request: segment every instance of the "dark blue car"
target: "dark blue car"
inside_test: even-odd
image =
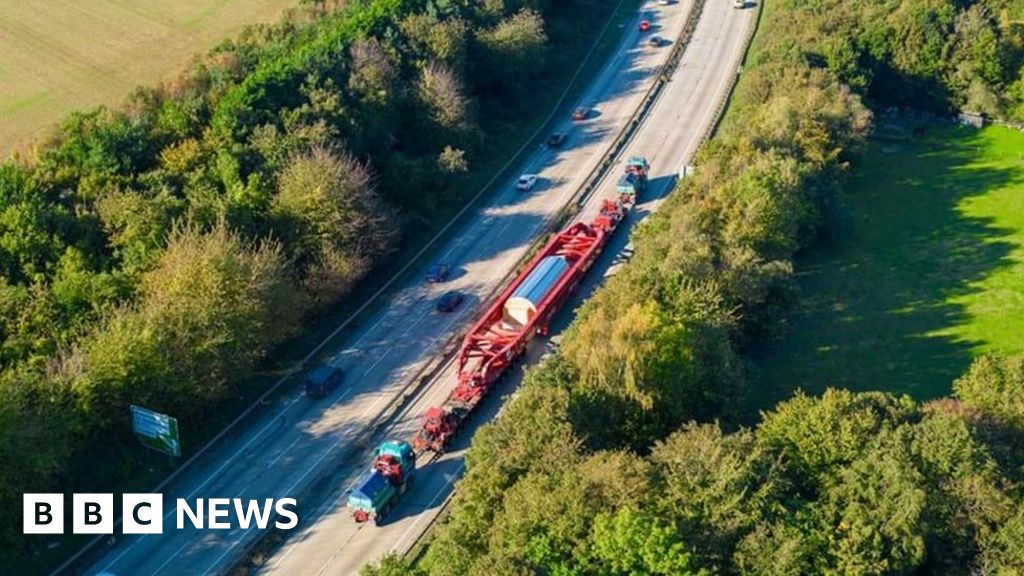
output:
[[[309,372],[305,379],[305,392],[309,397],[319,399],[327,396],[340,385],[344,378],[344,374],[342,369],[327,365],[321,365]]]
[[[453,311],[460,305],[464,298],[463,294],[457,291],[450,291],[443,294],[438,300],[436,306],[438,311],[447,313]]]

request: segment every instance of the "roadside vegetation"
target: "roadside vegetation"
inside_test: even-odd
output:
[[[613,7],[597,0],[498,2],[399,0],[364,0],[349,2],[308,2],[275,25],[254,26],[202,57],[174,81],[134,91],[121,107],[71,114],[32,157],[0,165],[0,503],[20,510],[20,493],[114,491],[146,475],[147,463],[130,431],[128,404],[139,404],[177,417],[193,449],[206,422],[222,421],[224,407],[253,392],[253,374],[269,354],[330,309],[339,307],[374,267],[467,201],[478,169],[509,153],[510,135],[539,118],[538,92],[562,87],[594,39],[579,34],[580,27],[598,31]],[[0,523],[0,547],[13,567],[37,569],[42,545],[22,538],[17,517]]]
[[[634,256],[579,312],[558,349],[532,370],[501,418],[477,432],[447,518],[434,530],[424,557],[413,567],[391,556],[363,574],[772,574],[1018,573],[1024,570],[1024,421],[1022,357],[982,356],[953,384],[955,395],[923,404],[899,394],[829,389],[816,398],[800,394],[765,411],[755,428],[741,428],[740,399],[750,392],[752,347],[782,334],[795,299],[794,256],[826,239],[840,242],[846,210],[841,200],[851,161],[859,162],[875,120],[871,110],[902,104],[942,112],[966,107],[1004,118],[1020,115],[1021,2],[983,3],[906,0],[887,2],[770,0],[722,130],[698,154],[696,171],[634,235]],[[898,385],[878,380],[875,389]]]

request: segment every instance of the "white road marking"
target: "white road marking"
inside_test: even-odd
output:
[[[173,560],[189,543],[187,540],[182,546],[178,548],[176,552],[169,557],[154,570],[151,574],[151,576],[155,576]]]
[[[296,438],[289,444],[289,446],[282,450],[279,455],[266,465],[265,468],[272,468],[285,454],[289,453],[290,449],[304,436],[296,434]],[[335,400],[331,403],[340,402],[353,390],[349,387]]]
[[[433,508],[437,502],[461,475],[465,466],[464,460],[453,475],[447,479],[445,483],[428,504],[427,509]],[[389,551],[393,553],[398,551],[403,543],[410,533],[420,522],[424,518],[423,514],[418,514],[415,520],[411,526],[407,528],[394,546]],[[466,450],[470,449],[467,446]]]
[[[290,401],[280,413],[265,426],[252,438],[243,446],[239,453],[244,453],[252,443],[261,436],[262,436],[268,427],[276,422],[278,417],[279,418],[284,415],[291,406],[301,398],[301,395]],[[237,452],[226,462],[212,474],[204,480],[203,484],[192,493],[189,497],[193,495],[199,490],[200,490],[214,478],[218,476],[223,469],[227,466],[234,460],[237,455]],[[388,313],[384,313],[374,324],[371,328],[365,331],[355,342],[360,342],[367,334],[372,333],[373,328],[374,328],[387,318],[389,317]],[[112,564],[122,557],[123,557],[124,553],[122,553],[110,564]],[[707,117],[711,115],[709,113],[705,115],[705,121],[707,121]],[[137,544],[137,542],[133,542],[129,548]],[[688,149],[692,144],[692,141],[687,146]],[[330,449],[333,450],[337,444]],[[321,460],[326,454],[321,456]],[[459,242],[463,241],[461,238]],[[415,304],[414,306],[411,308],[415,308]],[[364,371],[364,376],[366,373]],[[108,563],[108,567],[110,566]]]
[[[216,477],[227,467],[233,463],[237,456],[244,453],[251,444],[261,437],[266,430],[272,425],[276,423],[303,395],[299,395],[294,398],[274,417],[258,432],[254,435],[237,451],[233,454],[215,470],[204,479],[202,483],[187,495],[183,498],[190,501],[197,493],[208,485],[212,479]],[[147,535],[140,535],[137,539],[100,570],[99,573],[106,572],[123,557],[131,551],[138,543],[142,542]],[[169,511],[163,516],[163,522],[174,515],[176,508],[171,506]]]
[[[294,488],[308,476],[311,472],[319,467],[320,463],[340,445],[342,441],[346,439],[348,435],[346,434],[341,437],[318,457],[292,485],[282,492],[282,498],[291,493]],[[235,539],[221,555],[220,554],[203,574],[205,575],[213,571],[223,558],[234,549],[237,544],[243,540],[245,536],[253,529],[254,525],[243,530],[239,538]]]

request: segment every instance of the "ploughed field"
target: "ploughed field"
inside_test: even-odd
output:
[[[117,104],[135,86],[152,84],[171,75],[186,65],[194,54],[205,52],[227,38],[234,36],[248,23],[277,21],[285,9],[298,4],[298,0],[88,0],[0,0],[0,99],[0,158],[15,149],[23,149],[71,110],[90,109],[101,104]]]
[[[952,381],[964,371],[973,357],[987,352],[1008,353],[1024,351],[1024,133],[1002,127],[966,128],[945,124],[925,124],[877,118],[877,131],[864,155],[855,161],[842,208],[826,221],[827,238],[796,260],[799,292],[782,336],[756,351],[756,377],[747,398],[746,414],[751,417],[800,389],[816,395],[829,386],[905,393],[921,400],[949,393]]]

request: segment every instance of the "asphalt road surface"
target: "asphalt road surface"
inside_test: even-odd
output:
[[[362,456],[340,469],[332,486],[321,495],[323,504],[308,512],[305,527],[291,536],[266,559],[259,574],[345,575],[358,573],[359,567],[389,552],[405,553],[436,517],[461,473],[466,449],[475,427],[493,417],[501,405],[500,397],[513,391],[523,375],[518,370],[484,401],[469,426],[442,457],[425,455],[418,464],[418,476],[410,491],[401,498],[381,526],[354,523],[344,505],[348,492],[366,471],[372,445],[387,438],[410,439],[418,430],[425,409],[441,404],[456,382],[454,366],[450,363],[396,417],[393,423],[376,435]],[[755,22],[756,12],[752,6],[738,11],[726,0],[706,0],[702,17],[673,77],[622,156],[645,155],[652,164],[652,176],[647,193],[605,250],[578,291],[552,323],[552,340],[571,320],[573,310],[600,284],[601,279],[629,256],[628,229],[658,207],[672,189],[680,172],[691,160],[715,116],[718,104],[726,98],[730,82],[741,64],[746,36]],[[601,199],[613,196],[619,168],[612,171],[577,217],[588,221],[599,212]],[[546,351],[547,339],[536,338],[531,345],[525,365],[539,358]],[[683,12],[690,6],[677,4],[671,10]],[[663,17],[671,18],[669,9]]]
[[[297,390],[267,407],[254,424],[224,440],[164,490],[164,534],[149,536],[118,536],[115,544],[104,550],[87,572],[137,576],[224,573],[237,563],[260,533],[257,529],[175,530],[175,498],[300,498],[300,526],[266,566],[285,574],[355,573],[360,565],[393,548],[402,549],[423,526],[461,468],[447,459],[425,463],[420,485],[406,502],[413,507],[395,510],[392,523],[379,532],[346,524],[343,532],[338,527],[343,493],[320,504],[303,498],[318,478],[337,478],[337,487],[347,487],[365,466],[366,439],[451,337],[470,322],[488,294],[495,290],[560,208],[567,204],[642,100],[670,49],[649,47],[636,29],[641,16],[653,22],[654,33],[675,41],[693,2],[686,0],[666,6],[649,4],[629,26],[619,47],[581,101],[596,111],[586,120],[557,127],[570,133],[561,150],[539,149],[525,161],[522,172],[540,174],[538,185],[528,193],[515,190],[514,180],[507,182],[440,252],[439,259],[455,268],[452,280],[439,286],[415,281],[394,293],[371,319],[351,333],[343,349],[335,351],[328,361],[346,370],[347,381],[326,399],[311,400]],[[672,84],[685,77],[689,87],[678,97],[663,96],[657,110],[673,107],[694,118],[694,128],[666,126],[666,136],[694,134],[701,119],[710,116],[716,92],[698,85],[708,81],[723,86],[731,56],[727,47],[740,43],[743,23],[724,28],[722,22],[749,21],[743,14],[729,12],[726,0],[710,0],[703,19],[716,23],[708,39],[694,40]],[[399,417],[390,432],[402,437],[415,427],[423,407],[441,402],[452,384],[451,374],[441,373]],[[438,295],[454,288],[466,293],[467,299],[454,313],[442,314],[433,309]],[[657,164],[660,153],[653,148],[642,151]],[[690,55],[699,49],[703,56],[695,61]]]

